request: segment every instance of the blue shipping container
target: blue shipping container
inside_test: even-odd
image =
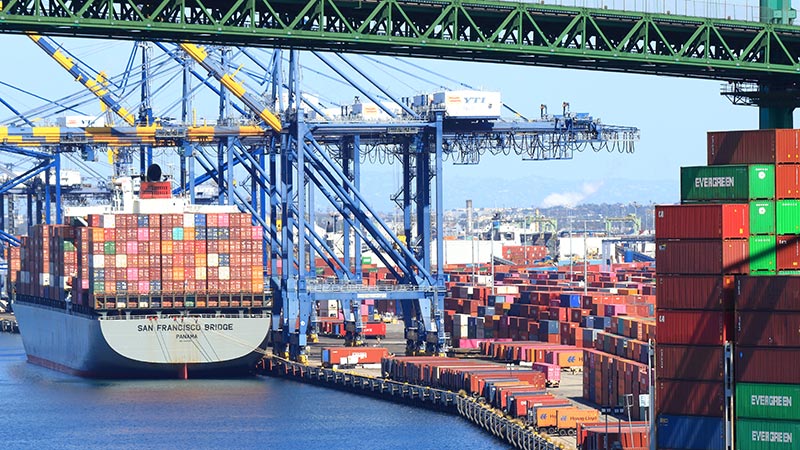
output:
[[[596,340],[597,334],[599,330],[587,328],[584,328],[582,334],[583,332],[583,342],[585,343],[589,342],[593,342]]]
[[[724,450],[725,445],[723,421],[721,417],[684,416],[660,415],[657,421],[657,440],[658,448],[693,450]]]
[[[560,298],[560,307],[577,308],[581,308],[581,298],[580,294],[561,294],[559,298]]]
[[[559,334],[560,330],[559,331],[559,326],[560,322],[556,320],[541,320],[540,323],[540,329],[544,329],[547,330],[547,334]]]
[[[599,330],[605,330],[606,327],[610,326],[611,322],[611,317],[595,316],[587,316],[587,328],[591,328]],[[590,322],[593,326],[588,326]]]

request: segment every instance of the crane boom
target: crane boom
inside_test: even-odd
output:
[[[49,38],[33,33],[28,33],[27,36],[68,72],[98,98],[104,104],[113,111],[129,125],[133,126],[135,123],[135,116],[123,106],[118,98],[107,89],[105,83],[105,79],[101,76],[93,77],[86,71],[75,61],[62,52],[57,44]]]
[[[280,119],[268,108],[264,106],[261,100],[248,91],[241,82],[236,81],[232,75],[227,73],[225,69],[214,61],[208,58],[208,54],[204,47],[188,43],[180,43],[180,47],[193,59],[205,69],[226,88],[244,103],[253,111],[268,125],[276,132],[282,131],[282,125]]]

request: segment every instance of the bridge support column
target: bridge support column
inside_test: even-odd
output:
[[[737,82],[729,83],[728,88],[723,91],[723,95],[727,96],[735,105],[759,106],[759,129],[772,129],[793,128],[793,111],[800,106],[800,83],[795,82],[765,81],[758,84]]]
[[[787,128],[793,128],[793,113],[795,108],[800,107],[800,89],[797,84],[780,85],[778,84],[759,84],[759,129]]]

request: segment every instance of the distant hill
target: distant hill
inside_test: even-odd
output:
[[[624,179],[594,180],[561,180],[544,178],[537,176],[515,179],[492,177],[478,179],[455,176],[448,177],[444,191],[445,209],[463,208],[467,199],[471,199],[475,208],[512,207],[536,207],[571,206],[588,203],[597,204],[636,203],[643,204],[653,203],[666,204],[679,202],[679,182],[675,180],[662,180],[644,181]],[[399,182],[393,174],[365,173],[362,182],[362,191],[370,204],[378,211],[387,212],[395,209],[389,197],[399,191]]]

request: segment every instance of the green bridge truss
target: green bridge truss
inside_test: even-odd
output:
[[[677,76],[755,83],[754,89],[734,89],[733,96],[761,105],[800,100],[796,90],[800,72],[800,26],[568,7],[503,1],[419,0],[317,0],[299,1],[259,0],[1,0],[0,33],[33,31],[50,35],[138,39],[179,40],[249,46],[276,47],[414,56]]]

